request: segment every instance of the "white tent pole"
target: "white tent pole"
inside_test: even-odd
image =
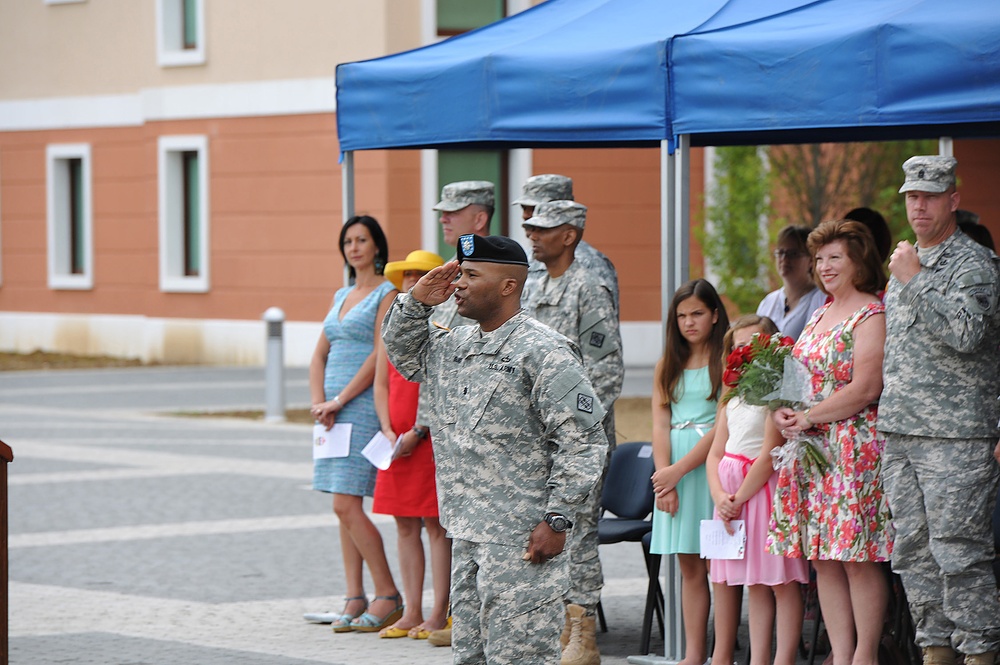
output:
[[[660,178],[661,200],[660,218],[661,223],[660,236],[661,321],[665,323],[670,301],[675,288],[672,264],[674,235],[673,234],[673,219],[674,211],[672,206],[674,182],[674,158],[669,149],[668,141],[664,140],[661,143]],[[661,336],[665,333],[665,329],[661,329]],[[661,347],[665,340],[661,338]]]
[[[677,245],[675,193],[677,182],[676,171],[678,167],[676,154],[670,154],[669,141],[663,140],[661,144],[661,172],[660,176],[661,194],[660,264],[661,272],[661,323],[661,349],[664,342],[665,324],[673,294],[679,285],[677,281],[676,256],[681,250]],[[680,577],[676,557],[668,555],[662,558],[661,571],[665,581],[664,596],[665,601],[664,624],[664,657],[629,658],[630,662],[647,664],[676,663],[682,659],[685,645],[680,600]]]
[[[675,227],[674,263],[675,271],[675,290],[690,279],[689,259],[690,245],[690,135],[679,135],[675,148],[675,162],[674,174],[676,182],[674,190],[673,206],[675,211],[674,223]]]
[[[354,158],[353,151],[346,151],[343,156],[343,160],[341,165],[342,181],[342,209],[343,215],[342,224],[355,215],[355,190],[354,167]],[[345,264],[343,271],[343,282],[346,286],[349,282],[348,273],[348,266]]]
[[[943,156],[954,156],[953,148],[954,149],[952,137],[941,136],[943,137],[939,137],[939,154]]]

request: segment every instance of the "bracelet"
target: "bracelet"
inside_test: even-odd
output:
[[[810,418],[809,414],[811,410],[811,407],[806,409],[803,412],[803,416],[807,423],[810,427],[814,426],[815,424]]]
[[[332,401],[340,408],[338,409],[342,409],[345,407],[344,406],[340,399],[339,395],[335,395]]]
[[[429,432],[427,428],[421,427],[416,425],[411,429],[421,440],[427,437]]]

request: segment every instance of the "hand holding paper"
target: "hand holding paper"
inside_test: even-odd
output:
[[[704,559],[743,559],[745,555],[746,541],[746,529],[744,520],[734,520],[729,523],[733,530],[732,534],[727,532],[727,526],[722,520],[702,520],[700,524],[700,556]]]

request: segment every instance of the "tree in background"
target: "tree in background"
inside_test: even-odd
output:
[[[755,146],[739,146],[716,148],[713,167],[714,179],[705,213],[707,222],[695,229],[696,238],[702,247],[707,263],[717,278],[717,289],[742,312],[752,312],[767,291],[762,269],[768,262],[767,220],[770,216],[769,198],[771,181],[762,151]]]
[[[814,226],[825,220],[838,218],[851,209],[864,206],[878,210],[886,218],[895,241],[909,236],[910,231],[898,189],[902,181],[901,165],[909,157],[916,154],[934,154],[938,150],[934,139],[884,142],[788,145],[773,146],[768,150],[775,186],[775,199],[780,201],[781,219],[777,221],[779,226],[792,223]]]
[[[754,312],[762,296],[779,283],[769,251],[778,230],[789,224],[800,224],[814,227],[823,221],[837,218],[854,208],[864,206],[878,210],[887,219],[894,242],[913,238],[898,189],[902,181],[901,164],[912,155],[937,153],[937,143],[933,139],[888,142],[786,145],[763,148],[748,146],[716,148],[713,166],[714,181],[705,210],[706,222],[694,231],[720,292],[742,312]]]

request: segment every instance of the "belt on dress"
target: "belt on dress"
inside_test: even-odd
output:
[[[756,460],[756,458],[752,459],[740,454],[725,452],[723,456],[740,463],[744,479],[748,474],[751,466]],[[771,492],[767,491],[767,483],[761,488],[765,493],[767,499],[768,511],[769,517],[773,511],[773,499]]]
[[[683,421],[672,425],[670,429],[674,430],[693,429],[697,432],[699,436],[704,436],[712,426],[712,423],[696,423],[692,421]]]

